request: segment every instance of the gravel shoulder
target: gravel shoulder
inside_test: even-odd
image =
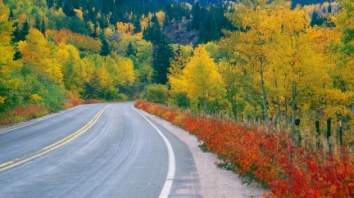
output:
[[[230,197],[234,198],[249,197],[262,197],[263,194],[267,192],[267,191],[261,188],[252,186],[247,186],[246,184],[242,184],[242,178],[230,171],[218,168],[214,163],[220,161],[215,154],[209,153],[205,153],[198,147],[199,143],[197,138],[181,128],[170,123],[166,121],[159,117],[150,114],[144,111],[140,110],[144,115],[156,123],[167,129],[181,140],[187,144],[193,156],[196,166],[199,177],[200,185],[200,195],[205,198],[226,198]]]

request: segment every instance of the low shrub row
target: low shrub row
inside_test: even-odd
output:
[[[28,106],[25,106],[17,107],[7,112],[0,115],[0,125],[6,125],[18,122],[24,121],[30,119],[35,118],[48,114],[50,111],[46,108],[42,106],[38,105],[32,105]]]
[[[43,116],[52,112],[49,108],[45,107],[42,105],[31,105],[27,106],[23,106],[17,107],[7,112],[4,112],[0,114],[0,125],[7,125],[27,120]],[[65,109],[74,107],[75,106],[83,104],[89,104],[98,103],[101,101],[94,99],[86,100],[86,101],[79,99],[67,99],[69,100],[65,100],[65,104],[64,107]]]
[[[256,181],[265,188],[269,188],[270,192],[263,196],[270,197],[354,197],[354,159],[344,147],[340,148],[339,152],[318,150],[314,152],[300,147],[293,143],[288,133],[272,133],[256,130],[250,130],[231,120],[224,120],[192,116],[187,113],[161,105],[138,101],[135,106],[157,116],[183,128],[198,137],[206,146],[208,150],[218,155],[225,163],[219,166],[227,166],[242,176],[248,178],[250,182]]]

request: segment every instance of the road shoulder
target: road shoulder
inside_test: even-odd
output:
[[[215,154],[209,153],[204,153],[198,146],[199,144],[197,138],[181,128],[170,123],[156,116],[140,110],[143,114],[154,122],[160,125],[168,130],[182,141],[186,143],[191,152],[193,156],[199,177],[200,181],[200,194],[205,198],[213,198],[218,197],[222,198],[255,197],[261,197],[266,191],[260,188],[251,186],[247,186],[246,184],[242,184],[242,178],[235,174],[229,171],[215,167],[217,166],[213,163],[220,161]]]

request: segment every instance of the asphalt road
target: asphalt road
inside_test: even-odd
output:
[[[101,197],[148,198],[163,197],[164,193],[168,197],[202,197],[198,194],[199,182],[194,160],[186,144],[164,128],[150,121],[132,108],[133,103],[118,103],[83,105],[66,111],[57,115],[20,128],[5,132],[0,132],[0,197]]]

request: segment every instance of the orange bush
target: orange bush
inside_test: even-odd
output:
[[[13,119],[0,119],[0,125],[5,125],[12,124],[14,122]]]
[[[288,133],[272,134],[257,130],[251,130],[230,120],[221,120],[190,116],[187,115],[162,105],[153,104],[142,101],[138,101],[135,106],[165,119],[180,126],[196,136],[205,143],[209,150],[216,154],[222,159],[239,174],[250,178],[269,188],[271,193],[264,195],[271,197],[354,197],[354,158],[348,154],[343,146],[340,156],[333,157],[333,153],[314,152],[310,152],[295,145],[290,138]]]
[[[79,105],[84,104],[84,101],[80,99],[66,99],[65,102],[65,108],[69,108]]]
[[[17,107],[11,110],[8,114],[9,116],[14,117],[20,117],[20,119],[26,119],[35,118],[44,115],[48,113],[48,110],[45,108],[41,106],[37,105],[29,105],[31,106],[27,106]]]
[[[84,104],[93,104],[100,103],[100,101],[96,99],[90,99],[85,101],[84,100]]]

